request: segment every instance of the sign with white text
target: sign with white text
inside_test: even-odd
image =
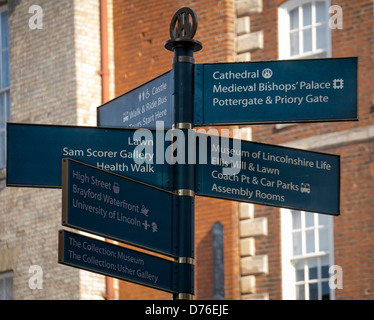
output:
[[[171,129],[173,122],[172,93],[172,70],[108,102],[97,108],[97,124],[101,127],[114,127],[137,128],[143,128],[156,129],[156,121],[163,121],[164,129]]]
[[[7,123],[7,186],[36,187],[61,187],[61,160],[66,157],[78,160],[104,170],[109,171],[167,190],[171,190],[171,166],[166,163],[157,164],[154,158],[157,151],[164,155],[164,145],[161,146],[162,150],[156,150],[156,135],[155,131],[146,130],[146,135],[138,139],[134,135],[136,129],[123,129],[77,126],[37,125]],[[136,148],[146,146],[149,148]],[[143,164],[138,164],[144,160]],[[135,162],[138,158],[139,163]]]
[[[169,292],[178,292],[185,288],[178,288],[178,277],[180,264],[161,258],[95,239],[63,230],[59,232],[59,246],[58,259],[59,263],[112,277]]]
[[[177,221],[175,216],[176,196],[171,193],[123,177],[70,159],[63,159],[62,164],[62,224],[109,238],[170,255],[178,256],[177,248],[175,247],[178,228],[174,225]]]
[[[206,196],[267,205],[335,215],[340,215],[340,156],[333,155],[245,141],[241,141],[241,150],[230,147],[225,147],[218,143],[212,143],[207,146],[217,154],[217,158],[209,151],[207,152],[208,158],[207,165],[196,165],[196,194]],[[231,166],[239,170],[238,174],[224,174],[222,168]],[[222,155],[231,156],[235,155],[235,161],[230,161]]]
[[[194,120],[195,126],[208,125],[304,122],[357,120],[357,58],[335,58],[331,59],[318,59],[229,63],[203,64],[195,65],[195,89]]]

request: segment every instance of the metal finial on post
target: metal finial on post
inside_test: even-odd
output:
[[[198,51],[202,49],[202,44],[198,41],[193,39],[196,32],[198,23],[196,14],[193,9],[187,7],[183,7],[176,12],[173,17],[171,21],[170,28],[170,40],[165,41],[165,48],[171,51],[178,47],[187,47],[192,48],[194,52]]]

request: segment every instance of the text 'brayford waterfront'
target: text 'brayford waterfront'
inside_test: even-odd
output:
[[[78,170],[72,170],[72,178],[78,182],[71,184],[71,190],[72,194],[71,201],[72,208],[78,209],[82,213],[90,213],[107,220],[103,222],[114,223],[123,223],[130,227],[135,227],[143,229],[156,235],[160,226],[159,222],[154,221],[150,216],[151,211],[144,202],[134,203],[129,199],[123,198],[123,194],[128,194],[125,192],[120,194],[121,185],[117,182],[110,182],[98,179],[95,175],[90,175],[86,173],[82,173]]]

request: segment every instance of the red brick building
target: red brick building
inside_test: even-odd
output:
[[[288,126],[271,125],[267,126],[256,126],[253,130],[253,140],[278,144],[282,144],[341,155],[341,215],[330,221],[329,249],[332,263],[341,267],[343,274],[342,288],[330,293],[330,297],[335,295],[335,299],[373,299],[373,242],[372,231],[374,226],[373,213],[374,204],[373,189],[374,185],[373,164],[373,91],[372,87],[373,77],[373,1],[325,1],[325,3],[317,1],[277,1],[266,7],[264,0],[263,14],[254,15],[252,21],[253,30],[264,30],[264,50],[258,50],[251,55],[253,60],[263,60],[306,57],[358,57],[358,122],[354,122],[303,124]],[[281,225],[288,219],[276,209],[256,207],[255,216],[263,216],[268,218],[269,238],[260,243],[256,242],[256,250],[269,254],[269,274],[257,283],[257,290],[268,291],[271,298],[296,297],[287,293],[283,283],[283,296],[278,289],[282,286],[280,266],[285,270],[285,248],[277,245],[283,243],[287,233]],[[293,19],[297,12],[299,20],[294,29],[301,28],[302,20],[311,19],[310,24],[304,22],[303,30],[299,32],[299,48],[288,50],[281,47],[279,40],[285,38],[284,31],[293,32],[291,26],[289,30],[283,25],[277,24],[277,17]],[[326,33],[320,41],[318,28],[324,29],[319,24],[318,11],[321,16],[326,8],[336,4],[341,12],[333,10],[328,15],[328,21],[337,17],[342,21],[342,28],[326,28]],[[312,46],[301,44],[301,36],[310,37],[306,31],[309,27],[313,29]],[[305,261],[304,270],[304,279],[312,268],[307,266],[311,259],[291,259],[292,264]],[[318,255],[317,247],[308,254],[303,252],[304,257]],[[307,285],[304,292],[299,292],[301,296],[307,292]],[[309,9],[313,15],[308,19]],[[283,253],[283,262],[279,253]]]
[[[196,197],[195,224],[196,267],[195,284],[197,299],[213,299],[212,225],[219,220],[224,226],[224,243],[225,299],[374,299],[373,245],[374,211],[374,164],[373,57],[373,25],[374,3],[368,0],[347,1],[311,0],[268,1],[254,0],[248,1],[240,0],[205,1],[115,1],[114,6],[115,80],[116,96],[121,94],[172,68],[172,53],[164,49],[163,44],[169,37],[169,23],[174,12],[181,7],[190,6],[197,13],[199,24],[195,38],[203,43],[203,50],[195,54],[196,63],[206,63],[244,61],[260,61],[284,59],[342,57],[358,57],[358,71],[359,89],[358,96],[359,122],[346,122],[280,125],[257,125],[243,129],[243,135],[256,141],[336,154],[341,155],[341,216],[333,218],[328,216],[269,207],[200,197]],[[169,298],[171,295],[126,283],[120,283],[120,299]],[[332,274],[327,273],[330,266],[337,266],[329,270],[340,279],[334,281],[336,290],[327,284]]]
[[[0,26],[2,53],[0,68],[0,236],[0,299],[102,299],[111,297],[115,299],[172,299],[171,294],[122,281],[112,281],[101,275],[58,264],[58,230],[62,229],[61,222],[61,190],[6,187],[6,122],[96,126],[96,110],[103,102],[120,95],[171,69],[173,53],[164,48],[164,42],[169,39],[169,24],[175,12],[186,5],[197,13],[199,23],[195,39],[203,43],[203,49],[194,55],[195,63],[206,63],[349,57],[358,57],[358,121],[293,124],[272,124],[241,127],[241,138],[260,142],[341,155],[341,215],[337,217],[197,196],[195,200],[195,299],[337,299],[374,299],[374,99],[372,85],[374,81],[374,2],[370,0],[176,0],[80,0],[60,1],[38,0],[35,5],[26,0],[0,1]],[[223,263],[216,263],[213,244],[217,225],[223,228]],[[32,281],[35,275],[43,285],[41,289]]]

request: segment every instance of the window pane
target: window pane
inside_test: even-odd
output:
[[[322,282],[322,300],[330,300],[330,290],[328,282]]]
[[[312,16],[311,3],[307,3],[302,6],[303,12],[303,26],[307,26],[312,24]]]
[[[5,131],[0,131],[0,169],[4,168],[6,167],[5,152]]]
[[[321,275],[322,279],[328,279],[330,277],[329,270],[329,260],[328,256],[325,256],[321,258]]]
[[[0,169],[2,169],[6,167],[6,148],[5,143],[6,145],[5,136],[5,130],[1,131],[0,132]]]
[[[318,300],[318,284],[316,283],[312,283],[314,284],[309,284],[309,299],[312,300]]]
[[[6,123],[10,121],[10,95],[9,91],[7,91],[1,94],[0,95],[0,130],[4,129],[6,125]]]
[[[300,9],[296,8],[289,12],[290,20],[290,28],[291,30],[298,29],[299,25],[299,10]]]
[[[318,278],[317,267],[318,269],[317,263],[317,259],[312,259],[308,260],[309,280],[316,279]]]
[[[317,38],[317,49],[326,49],[327,45],[326,32],[326,25],[324,25],[316,28]]]
[[[296,299],[299,300],[305,300],[305,295],[304,284],[300,285],[297,285],[296,288]]]
[[[325,22],[326,20],[326,15],[325,2],[317,1],[316,4],[316,22]]]
[[[1,33],[0,46],[2,50],[0,50],[1,54],[0,59],[0,89],[8,88],[10,84],[9,67],[9,41],[8,18],[8,13],[9,12],[5,11],[0,14],[0,29]],[[0,95],[0,169],[5,168],[6,164],[6,132],[5,130],[6,122],[10,120],[10,96],[9,92],[5,92]],[[4,294],[5,290],[9,286],[5,280],[4,280],[2,284],[3,288],[2,294]],[[6,296],[3,298],[7,298]]]
[[[301,232],[297,232],[293,233],[293,254],[294,256],[303,254],[302,253],[301,244]]]
[[[306,228],[311,227],[315,226],[314,225],[314,213],[306,212],[305,213],[305,224]]]
[[[13,300],[13,278],[7,278],[6,281],[6,299],[9,300]]]
[[[290,34],[290,39],[291,55],[298,55],[299,53],[299,34],[298,32],[294,32]]]
[[[309,253],[314,252],[315,250],[315,243],[314,230],[310,230],[305,232],[306,236],[306,252]]]
[[[312,29],[310,28],[303,30],[303,51],[306,52],[312,51]]]
[[[325,252],[329,251],[329,245],[328,232],[328,228],[326,227],[319,229],[319,251],[321,251]]]
[[[9,87],[9,82],[10,84],[9,77],[9,51],[7,50],[2,52],[2,88],[6,88]]]
[[[304,261],[297,261],[295,265],[296,273],[296,281],[304,281]]]
[[[1,14],[1,47],[4,48],[8,48],[9,46],[9,40],[8,21],[8,12],[6,11],[2,13]]]
[[[7,113],[8,113],[6,109],[7,109],[5,103],[4,98],[4,94],[0,94],[0,130],[4,128],[7,121]]]
[[[6,115],[6,122],[9,122],[10,120],[10,93],[11,92],[7,91],[3,94],[5,94],[5,99],[6,107],[5,105]]]
[[[321,226],[325,226],[329,225],[330,217],[330,216],[323,214],[319,214],[317,215],[318,217],[318,224]]]
[[[299,211],[292,211],[292,226],[293,230],[298,229],[302,228],[301,227],[301,212]]]
[[[0,300],[5,300],[5,280],[1,279],[0,280]]]

